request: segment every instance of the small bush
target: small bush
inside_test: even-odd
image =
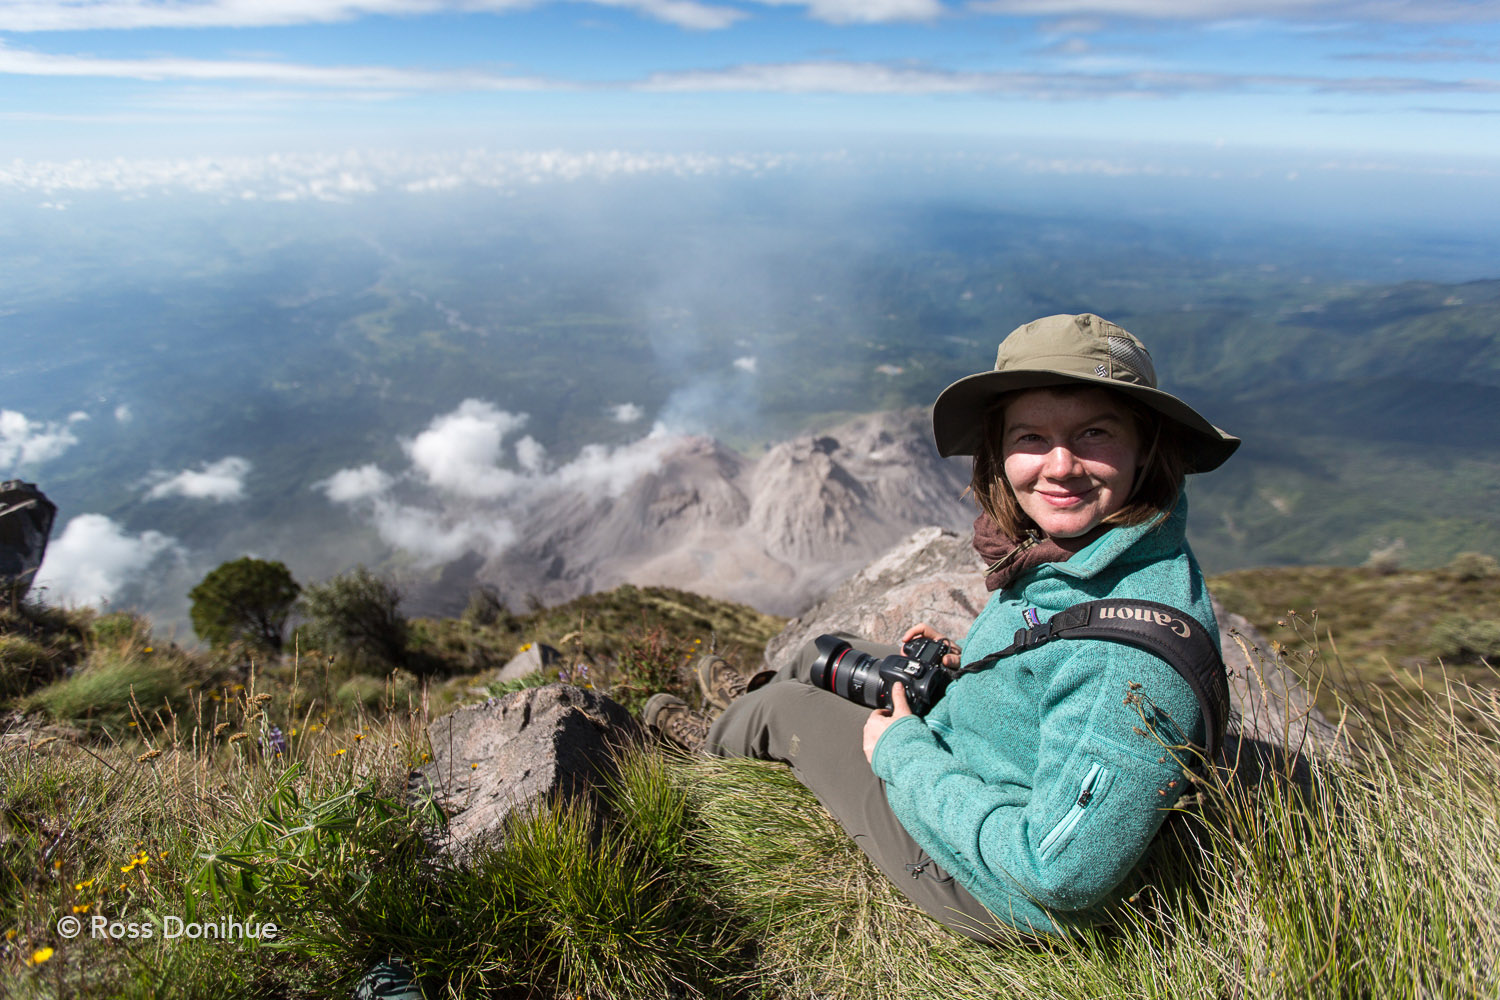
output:
[[[1448,661],[1457,662],[1482,659],[1494,661],[1500,658],[1500,620],[1475,620],[1462,615],[1448,615],[1438,620],[1431,630],[1430,641],[1436,655]]]
[[[393,583],[362,567],[306,589],[301,599],[301,610],[308,620],[306,635],[327,652],[343,657],[355,665],[381,673],[408,666],[409,623],[399,610],[402,594]]]
[[[250,649],[277,654],[283,649],[286,620],[301,589],[284,563],[245,557],[224,563],[208,573],[189,595],[192,601],[190,614],[195,632],[215,649],[223,649],[238,643]]]
[[[1459,582],[1472,582],[1500,577],[1500,561],[1488,554],[1470,551],[1460,553],[1450,562],[1448,569]]]
[[[681,670],[691,659],[696,646],[682,638],[674,635],[659,625],[646,629],[634,629],[627,634],[618,654],[614,678],[608,693],[615,700],[637,715],[653,693],[668,691],[685,695],[689,694],[683,681]]]

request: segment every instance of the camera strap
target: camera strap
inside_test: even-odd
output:
[[[1207,734],[1207,760],[1216,758],[1225,734],[1229,713],[1228,677],[1222,657],[1202,624],[1182,610],[1156,601],[1113,598],[1078,603],[1055,614],[1048,621],[1016,631],[1012,645],[954,670],[954,674],[971,673],[991,667],[998,661],[1058,639],[1101,639],[1122,643],[1148,652],[1171,665],[1187,682],[1197,698]]]

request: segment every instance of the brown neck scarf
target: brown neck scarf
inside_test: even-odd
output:
[[[984,512],[974,520],[974,548],[986,562],[985,581],[988,590],[993,591],[1008,587],[1027,570],[1048,562],[1065,562],[1075,552],[1107,530],[1103,524],[1079,539],[1065,539],[1066,546],[1034,529],[1027,530],[1021,538],[1013,538],[1002,533],[997,524]]]

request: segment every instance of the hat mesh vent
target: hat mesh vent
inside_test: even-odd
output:
[[[1144,384],[1154,388],[1157,382],[1154,366],[1147,352],[1129,338],[1117,336],[1107,337],[1109,355],[1112,363],[1128,371]]]

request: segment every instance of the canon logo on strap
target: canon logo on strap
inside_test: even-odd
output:
[[[1177,635],[1185,638],[1192,635],[1192,628],[1186,620],[1154,609],[1143,607],[1112,607],[1106,606],[1099,608],[1099,619],[1129,619],[1154,624],[1169,629]]]

